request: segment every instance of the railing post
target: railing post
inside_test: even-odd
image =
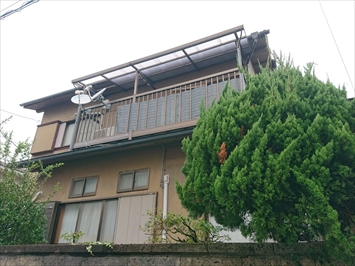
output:
[[[81,115],[81,106],[79,103],[78,108],[76,116],[75,123],[72,136],[70,144],[69,151],[72,151],[73,149],[73,148],[77,134],[79,126],[80,119]]]
[[[134,90],[133,95],[133,102],[136,102],[136,97],[138,86],[139,75],[138,71],[136,71],[135,76]]]

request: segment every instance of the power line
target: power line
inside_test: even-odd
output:
[[[31,120],[36,121],[38,123],[40,123],[40,120],[38,120],[28,117],[13,113],[2,109],[0,109],[0,111],[2,111],[16,116]]]
[[[329,23],[325,13],[321,4],[321,1],[319,1],[319,4],[321,8],[326,21],[331,34],[333,39],[336,46],[341,59],[344,67],[348,76],[350,83],[355,93],[355,90],[351,79],[346,66],[342,56],[340,50],[338,46],[335,38],[332,31]]]
[[[22,0],[18,0],[18,1],[11,5],[7,7],[0,11],[0,13],[1,13],[7,9],[21,1]]]
[[[11,10],[0,16],[0,20],[1,20],[15,13],[20,11],[25,8],[33,4],[38,2],[40,0],[31,0],[27,2],[22,5],[18,8],[13,10]]]

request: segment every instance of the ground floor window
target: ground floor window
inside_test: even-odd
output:
[[[156,207],[156,193],[146,194],[147,195],[130,196],[113,199],[63,204],[60,205],[58,214],[57,227],[54,243],[68,243],[60,237],[65,233],[72,233],[76,231],[80,231],[84,232],[84,236],[78,242],[103,241],[107,241],[122,244],[144,243],[148,240],[148,236],[139,228],[144,226],[148,219],[147,211],[153,211]]]
[[[97,201],[78,203],[73,203],[60,206],[60,220],[58,224],[59,229],[58,232],[58,243],[65,243],[67,242],[63,239],[59,237],[65,233],[72,233],[76,231],[83,231],[84,235],[79,242],[102,241],[106,240],[111,242],[113,241],[114,223],[112,223],[116,218],[118,199],[114,199],[112,200]]]

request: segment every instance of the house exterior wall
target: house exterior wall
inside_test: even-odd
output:
[[[104,226],[102,221],[106,204],[117,204],[115,217],[115,229],[110,233],[114,242],[119,244],[132,243],[144,243],[147,238],[139,236],[139,226],[144,225],[148,218],[141,219],[142,213],[156,208],[160,212],[163,208],[163,175],[169,175],[170,179],[168,187],[168,201],[167,211],[187,215],[187,211],[182,206],[176,192],[175,180],[182,184],[185,178],[181,172],[185,157],[181,149],[182,136],[177,138],[160,140],[154,143],[145,142],[137,146],[131,146],[119,149],[114,152],[103,151],[100,155],[88,155],[66,159],[63,166],[54,170],[52,177],[45,184],[43,191],[45,195],[52,193],[54,185],[59,182],[61,190],[53,195],[51,209],[46,209],[49,223],[47,234],[47,240],[52,243],[63,243],[64,240],[60,237],[64,232],[70,233],[74,230],[80,230],[84,220],[89,218],[84,216],[85,208],[91,207],[96,216],[100,215],[100,222],[97,230]],[[44,110],[42,123],[38,128],[33,146],[31,151],[34,158],[69,152],[68,142],[61,144],[66,130],[73,123],[78,109],[77,105],[68,101],[48,106]],[[122,172],[141,170],[142,169],[149,169],[149,180],[148,187],[144,189],[124,192],[118,192],[119,176]],[[190,73],[154,84],[155,88],[164,88],[203,77],[235,68],[235,61],[222,64],[207,68],[199,72]],[[97,175],[98,179],[95,192],[86,196],[70,197],[74,179],[84,179]],[[183,122],[167,125],[160,127],[161,133],[181,127],[190,127],[196,124],[197,118],[192,116],[192,109],[190,109],[190,119]],[[113,89],[105,91],[105,98],[112,102],[133,95],[133,87],[130,91],[118,91]],[[119,121],[118,116],[121,105],[113,104],[110,109],[105,112],[106,117],[110,116],[110,121]],[[133,132],[133,136],[143,138],[147,135],[156,133],[155,127]],[[206,90],[203,99],[211,103],[210,93],[207,89],[207,79],[202,87],[192,87],[202,91]],[[226,82],[223,76],[224,83],[219,84],[219,78],[215,79],[216,97],[221,93]],[[85,104],[85,109],[91,108],[94,114],[102,111],[97,109],[98,102]],[[97,239],[90,233],[86,232],[85,241],[99,240],[101,233],[96,232]],[[101,117],[101,124],[99,130],[112,127],[111,123]],[[153,89],[148,86],[142,86],[138,88],[137,94],[148,92]],[[189,103],[190,108],[199,109],[200,99],[194,103]],[[175,92],[180,98],[184,91],[179,87]],[[129,212],[128,218],[120,216],[120,212]],[[84,146],[80,149],[91,149],[90,145],[83,141],[87,147]],[[74,224],[70,227],[66,227],[69,221]],[[101,211],[95,210],[102,203]],[[160,94],[166,100],[168,94]],[[77,215],[71,212],[77,207]],[[113,128],[118,131],[118,123]],[[127,234],[122,239],[122,232]],[[175,89],[168,89],[170,93]],[[90,116],[90,121],[95,119]],[[190,102],[192,96],[190,91]]]
[[[181,149],[181,139],[190,134],[199,117],[200,104],[203,102],[207,108],[220,97],[228,81],[235,90],[242,91],[245,87],[245,82],[237,67],[236,58],[243,59],[236,32],[243,30],[241,26],[219,34],[234,34],[230,42],[216,44],[205,49],[197,46],[209,40],[205,38],[189,44],[178,53],[184,54],[189,58],[182,57],[176,58],[172,53],[155,55],[154,61],[161,61],[150,68],[152,57],[145,58],[140,64],[147,64],[142,68],[131,63],[99,72],[73,81],[75,88],[94,88],[96,92],[106,87],[103,97],[110,102],[103,104],[100,100],[86,104],[81,109],[70,101],[74,94],[74,89],[26,103],[25,107],[44,113],[42,123],[38,127],[31,153],[34,159],[43,159],[46,163],[65,162],[64,166],[54,170],[52,178],[47,181],[43,189],[46,195],[52,193],[54,184],[59,182],[61,189],[52,198],[53,202],[51,210],[47,209],[46,214],[51,222],[47,234],[49,242],[64,243],[60,235],[64,232],[68,233],[85,228],[85,241],[100,240],[104,236],[118,244],[133,243],[144,243],[144,235],[137,232],[147,219],[140,219],[146,210],[163,209],[163,175],[169,175],[170,179],[168,190],[168,211],[186,215],[176,192],[175,180],[182,184],[185,178],[181,172],[185,157]],[[89,85],[88,80],[95,76],[104,79]],[[258,71],[250,60],[249,70],[252,75]],[[263,41],[258,41],[262,55],[268,54],[266,49],[262,47]],[[148,184],[144,183],[148,172],[141,169],[149,169]],[[127,189],[127,180],[132,180],[132,187]],[[185,49],[194,49],[188,57]],[[136,186],[136,174],[138,180],[144,180]],[[124,186],[120,192],[117,185]],[[208,38],[220,38],[215,35]],[[73,123],[77,117],[78,124]],[[139,86],[134,89],[133,83]]]
[[[184,162],[184,155],[181,149],[181,143],[175,142],[164,146],[160,145],[153,145],[148,147],[138,148],[111,153],[94,157],[88,157],[65,162],[63,166],[58,168],[53,172],[52,176],[45,184],[43,191],[46,195],[52,193],[54,185],[59,181],[61,189],[53,196],[52,200],[66,203],[73,202],[115,197],[136,195],[153,192],[163,193],[163,189],[160,186],[160,181],[165,173],[170,175],[169,194],[171,195],[176,194],[175,185],[175,177],[181,184],[184,180],[184,175],[180,172]],[[122,172],[133,170],[145,169],[149,168],[149,188],[141,190],[129,192],[117,192],[118,174]],[[99,176],[96,193],[94,196],[87,196],[76,198],[70,198],[69,195],[72,179],[90,176]],[[173,199],[169,204],[170,209],[178,209]],[[158,202],[158,208],[162,208],[162,204]],[[182,206],[178,203],[178,208]]]
[[[57,135],[59,123],[61,123],[57,120],[56,120],[46,123],[42,123],[42,124],[38,126],[37,130],[33,144],[31,148],[31,152],[34,153],[37,151],[48,152],[52,152],[54,148],[56,135]]]
[[[59,121],[67,121],[75,119],[75,114],[77,111],[77,105],[73,104],[73,103],[69,101],[67,102],[62,102],[59,104],[47,107],[43,114],[43,118],[42,119],[41,124],[43,124],[58,120]]]
[[[59,181],[61,190],[54,194],[52,200],[63,206],[70,203],[85,202],[91,202],[118,198],[119,203],[121,198],[155,193],[156,197],[156,206],[157,210],[163,210],[163,189],[160,185],[163,175],[168,174],[170,178],[168,193],[168,211],[185,215],[188,213],[183,209],[176,193],[175,180],[182,184],[185,178],[181,172],[181,168],[184,162],[184,155],[181,149],[181,141],[176,141],[166,144],[154,144],[144,147],[139,147],[127,149],[113,153],[91,157],[83,158],[66,162],[63,166],[55,170],[52,176],[45,184],[43,191],[45,195],[52,193],[54,185]],[[149,169],[149,184],[147,189],[135,191],[121,192],[117,192],[117,188],[119,180],[119,173],[138,169]],[[98,176],[98,181],[95,195],[89,196],[70,198],[69,195],[72,184],[72,180],[76,178],[89,177],[92,176]],[[58,240],[60,225],[53,225],[54,230],[58,234],[53,234],[52,241],[57,242]],[[137,227],[135,231],[140,230]]]

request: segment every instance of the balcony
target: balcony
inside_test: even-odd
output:
[[[129,140],[136,137],[158,133],[195,126],[200,114],[200,106],[202,102],[207,109],[214,101],[219,99],[227,82],[237,91],[241,91],[244,86],[243,80],[239,78],[239,70],[237,68],[171,86],[151,91],[112,101],[109,109],[102,105],[83,110],[81,113],[79,127],[74,146],[74,149],[93,145],[126,139]]]

